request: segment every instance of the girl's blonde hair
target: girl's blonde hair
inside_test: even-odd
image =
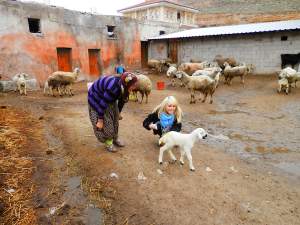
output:
[[[182,119],[182,110],[177,100],[174,96],[169,96],[165,98],[159,105],[154,108],[153,112],[157,112],[159,117],[162,112],[166,112],[166,106],[170,104],[172,104],[176,106],[175,112],[174,113],[177,120],[177,122],[179,122],[180,123]]]

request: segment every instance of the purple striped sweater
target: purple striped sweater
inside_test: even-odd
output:
[[[103,119],[105,109],[108,107],[108,104],[118,100],[119,97],[121,93],[121,80],[119,77],[111,76],[102,76],[102,77],[95,81],[90,88],[88,92],[88,102],[91,107],[97,112],[100,119]]]

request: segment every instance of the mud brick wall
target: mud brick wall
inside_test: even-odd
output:
[[[95,78],[102,74],[109,74],[114,73],[114,67],[119,59],[123,63],[130,69],[140,68],[141,64],[141,40],[145,40],[150,37],[159,35],[159,31],[163,30],[167,33],[175,32],[179,30],[178,26],[159,22],[148,22],[142,23],[132,19],[115,16],[107,16],[97,15],[68,10],[60,7],[55,7],[34,3],[26,3],[6,0],[8,1],[0,1],[0,73],[6,79],[11,77],[20,72],[25,72],[38,80],[40,84],[44,82],[51,73],[57,70],[61,67],[70,70],[80,66],[83,76]],[[40,33],[33,33],[29,31],[28,18],[40,19]],[[117,36],[112,38],[108,36],[107,25],[112,26],[116,26],[114,32]],[[89,50],[96,50],[96,54],[90,54]],[[96,61],[98,65],[93,65],[91,70],[91,63]],[[59,57],[62,61],[58,63]],[[91,71],[97,69],[96,73]]]

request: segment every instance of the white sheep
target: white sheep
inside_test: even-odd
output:
[[[137,81],[133,90],[132,91],[135,97],[136,101],[138,101],[137,93],[139,92],[141,94],[142,98],[140,102],[141,103],[143,102],[144,94],[146,97],[146,103],[148,103],[148,96],[151,92],[152,88],[152,82],[148,76],[141,74],[137,74],[136,77],[137,77]]]
[[[225,62],[224,65],[225,67],[223,73],[224,73],[225,83],[228,83],[226,84],[231,85],[232,79],[235,77],[239,76],[241,77],[241,81],[244,87],[244,77],[250,72],[250,68],[247,66],[246,65],[240,66],[231,67],[228,62]]]
[[[70,96],[74,95],[72,91],[72,85],[77,79],[79,75],[80,70],[79,68],[75,68],[73,72],[56,71],[49,76],[47,80],[49,89],[52,96],[54,96],[53,90],[55,89],[58,90],[60,96],[64,95],[62,94],[67,94]]]
[[[294,69],[290,67],[285,67],[287,68],[282,69],[279,74],[278,77],[280,79],[284,78],[291,77],[298,72]]]
[[[170,66],[168,69],[166,74],[168,78],[171,78],[171,82],[173,87],[175,86],[175,80],[177,69],[175,66]]]
[[[168,150],[169,153],[172,160],[175,161],[177,160],[173,153],[172,152],[172,148],[176,146],[179,147],[181,155],[180,158],[180,164],[184,166],[184,157],[186,154],[188,161],[189,159],[189,167],[191,171],[195,171],[195,168],[193,164],[192,159],[191,151],[193,147],[195,142],[199,139],[199,140],[204,139],[207,137],[207,132],[202,128],[198,128],[188,134],[185,134],[174,131],[171,131],[167,133],[159,139],[159,145],[161,146],[158,161],[161,165],[163,161],[163,155],[164,151]]]
[[[176,75],[178,79],[180,79],[183,83],[189,90],[191,94],[190,103],[190,104],[195,103],[196,103],[195,96],[195,91],[199,91],[200,92],[204,95],[204,100],[203,98],[202,102],[205,102],[208,94],[210,95],[210,103],[211,105],[213,101],[212,97],[214,93],[219,81],[220,73],[216,73],[215,79],[212,78],[206,75],[198,76],[190,76],[184,72],[182,71],[177,71]]]
[[[25,80],[27,80],[29,76],[28,74],[24,73],[17,73],[17,74],[13,76],[12,80],[15,85],[15,87],[14,91],[18,91],[19,90],[17,82],[21,77],[25,78]]]
[[[18,90],[20,94],[21,96],[22,94],[27,95],[27,90],[26,79],[30,76],[24,73],[21,73],[16,75],[13,78],[13,80],[16,84],[16,90]]]
[[[198,76],[205,75],[209,76],[214,79],[217,74],[217,73],[221,73],[222,71],[223,70],[219,67],[209,67],[211,68],[206,68],[202,70],[198,70],[193,73],[192,76]]]
[[[285,93],[288,95],[289,91],[289,87],[290,87],[288,80],[285,78],[281,78],[283,79],[279,79],[278,82],[278,87],[277,91],[279,94],[282,90],[286,92]]]

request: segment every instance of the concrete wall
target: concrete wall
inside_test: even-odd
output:
[[[166,41],[152,41],[149,43],[148,54],[148,58],[151,59],[166,59],[168,55],[168,46]]]
[[[127,66],[131,68],[139,68],[141,60],[141,51],[140,41],[151,36],[157,36],[160,30],[165,30],[168,32],[178,31],[178,27],[162,23],[147,22],[143,24],[133,19],[114,16],[107,16],[95,15],[68,10],[58,7],[54,7],[33,3],[23,3],[15,1],[0,1],[0,73],[5,78],[10,77],[19,72],[25,72],[33,76],[41,83],[54,71],[58,70],[57,59],[57,47],[72,48],[72,68],[80,67],[83,74],[89,76],[89,60],[88,49],[100,49],[100,58],[101,72],[107,74],[113,72],[115,64],[118,58]],[[41,33],[30,33],[28,26],[28,17],[40,19],[41,27]],[[115,30],[118,38],[109,38],[107,32],[107,25],[116,26]]]
[[[178,58],[179,62],[188,62],[192,59],[196,59],[212,61],[216,55],[220,54],[225,57],[234,57],[239,62],[245,62],[248,64],[252,64],[256,66],[256,73],[270,73],[275,71],[281,69],[281,54],[295,54],[300,53],[300,31],[288,31],[286,32],[277,32],[263,33],[239,35],[233,35],[212,37],[194,38],[187,38],[179,40],[178,49]],[[150,53],[158,58],[162,58],[166,55],[164,51],[159,51],[158,45],[159,46],[167,45],[167,41],[152,41],[149,49]],[[281,36],[288,36],[288,41],[281,41]]]

